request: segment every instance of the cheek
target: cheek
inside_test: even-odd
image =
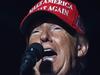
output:
[[[36,43],[40,43],[40,39],[39,41],[40,37],[38,36],[30,36],[29,40],[29,44]]]
[[[59,36],[53,37],[54,42],[58,51],[58,54],[60,54],[59,59],[62,59],[66,58],[66,56],[69,56],[70,52],[69,48],[70,50],[69,46],[69,42],[68,39],[61,35],[62,36]],[[63,61],[64,60],[62,60],[62,61]]]
[[[62,54],[67,55],[69,55],[71,52],[73,45],[71,38],[72,37],[68,37],[70,36],[63,33],[58,33],[60,34],[55,34],[55,37],[53,37],[54,42],[55,40],[56,46]],[[60,36],[59,37],[59,35],[60,35]]]
[[[63,46],[69,43],[69,41],[68,36],[67,38],[64,34],[58,33],[60,34],[55,34],[53,38],[52,38],[59,46]]]

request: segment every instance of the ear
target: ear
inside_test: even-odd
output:
[[[85,37],[81,36],[78,37],[78,42],[77,49],[78,51],[77,56],[80,57],[85,56],[87,54],[88,50],[88,42]]]

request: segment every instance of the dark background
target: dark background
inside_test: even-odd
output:
[[[19,61],[22,53],[25,48],[25,39],[23,39],[23,35],[22,37],[19,30],[19,24],[22,19],[28,11],[32,6],[32,5],[36,0],[0,0],[0,75],[18,75],[19,67]],[[100,35],[100,22],[99,24],[100,16],[100,2],[96,0],[71,0],[75,2],[78,7],[80,13],[85,25],[87,33],[86,33],[90,44],[89,46],[89,50],[87,56],[86,56],[88,61],[87,63],[87,67],[85,71],[84,75],[100,75],[99,71],[100,67],[99,68],[100,60],[100,53],[99,49]]]

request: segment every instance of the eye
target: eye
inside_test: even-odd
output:
[[[33,29],[32,34],[40,32],[38,30],[34,30]]]
[[[56,27],[53,29],[57,30],[62,29],[60,27]]]
[[[56,31],[61,31],[63,29],[61,27],[57,26],[56,26],[52,29]]]
[[[36,29],[34,29],[31,34],[34,35],[36,35],[40,33],[40,30]]]

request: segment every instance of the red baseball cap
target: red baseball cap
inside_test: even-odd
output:
[[[39,0],[29,11],[29,13],[25,16],[20,25],[20,27],[22,31],[23,32],[27,32],[26,28],[27,30],[27,28],[32,26],[34,24],[30,24],[33,22],[33,23],[37,21],[38,23],[41,19],[42,22],[43,19],[48,20],[50,17],[50,20],[54,20],[55,21],[59,19],[59,22],[63,21],[65,24],[62,25],[65,29],[69,27],[70,28],[75,31],[81,34],[82,34],[86,33],[84,31],[83,24],[80,20],[80,16],[76,7],[76,5],[66,0]],[[53,17],[55,16],[56,18]]]

